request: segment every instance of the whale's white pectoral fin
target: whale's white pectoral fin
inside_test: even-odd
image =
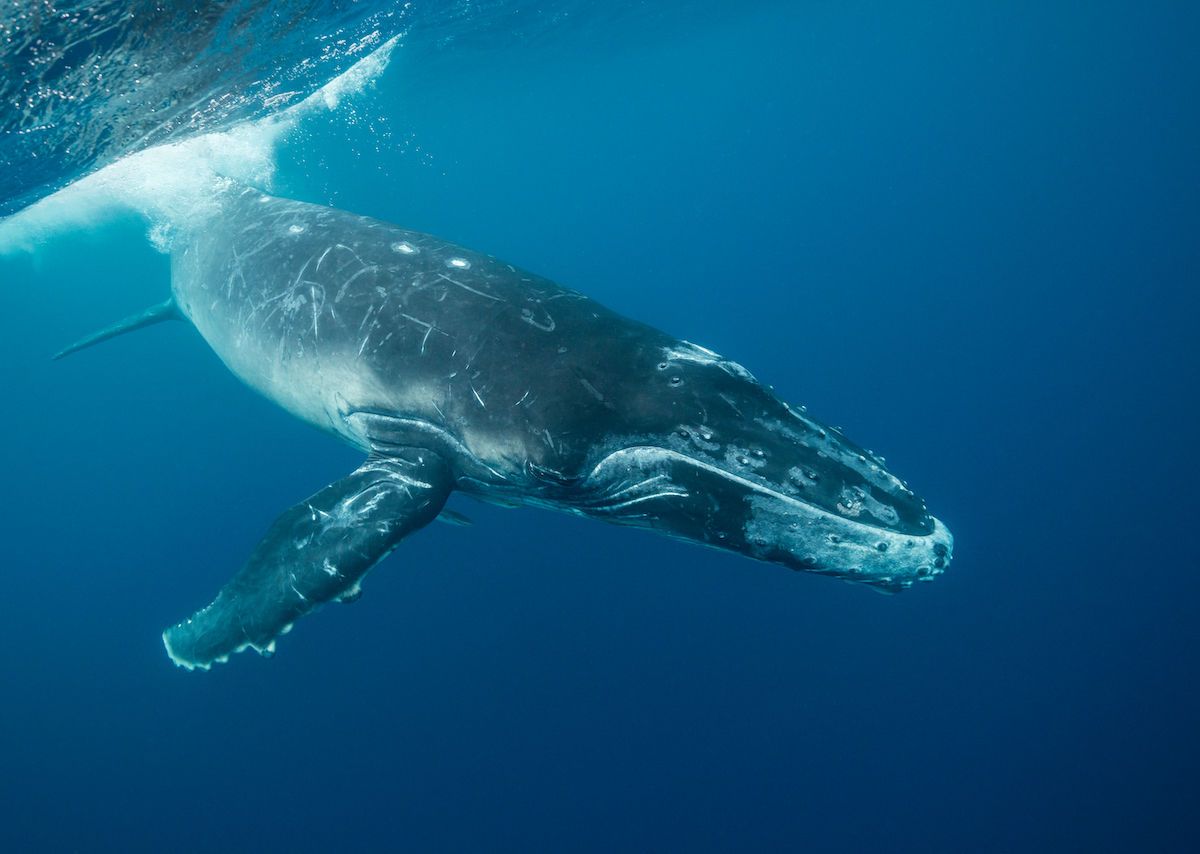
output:
[[[239,573],[223,588],[212,604],[164,632],[163,641],[172,660],[183,667],[208,669],[214,661],[225,661],[229,655],[251,646],[263,654],[273,653],[276,638],[289,630],[295,620],[331,600],[349,601],[357,597],[360,579],[407,535],[438,517],[454,483],[444,460],[428,450],[394,449],[387,456],[373,455],[362,467],[286,511],[274,523]]]

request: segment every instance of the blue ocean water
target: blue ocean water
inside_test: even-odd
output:
[[[0,252],[0,373],[7,393],[2,443],[5,596],[0,597],[0,849],[16,851],[417,850],[918,850],[1195,850],[1198,740],[1194,426],[1200,373],[1195,340],[1200,126],[1197,10],[1186,4],[767,3],[724,5],[455,4],[449,13],[404,19],[389,66],[372,85],[283,138],[271,190],[428,231],[547,275],[629,315],[737,358],[778,391],[887,457],[956,533],[955,564],[937,582],[895,597],[565,515],[452,501],[474,526],[433,525],[411,538],[367,580],[361,601],[307,618],[268,661],[246,653],[207,674],[172,667],[159,633],[212,597],[281,510],[358,465],[358,454],[295,420],[240,384],[185,325],[161,326],[52,364],[47,356],[82,334],[165,298],[170,274],[138,214],[106,211]]]

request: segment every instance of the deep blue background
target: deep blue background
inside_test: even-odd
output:
[[[282,850],[1195,850],[1197,739],[1198,466],[1196,462],[1200,53],[1194,3],[793,3],[655,31],[597,23],[536,44],[401,51],[375,90],[289,142],[276,190],[434,232],[556,278],[636,317],[735,357],[786,397],[885,455],[956,534],[956,562],[940,581],[896,598],[562,515],[454,503],[477,524],[421,531],[369,578],[362,601],[305,619],[269,662],[246,654],[206,675],[172,668],[159,643],[160,629],[208,601],[280,510],[354,467],[357,457],[242,388],[188,328],[160,327],[52,365],[45,356],[81,333],[164,297],[169,273],[134,220],[116,220],[0,260],[4,584],[0,607],[0,850]]]

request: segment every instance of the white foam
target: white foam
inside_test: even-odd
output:
[[[147,218],[150,238],[161,251],[168,250],[173,233],[216,212],[220,193],[236,182],[269,190],[275,174],[277,149],[281,141],[307,117],[339,108],[346,97],[362,91],[382,74],[399,39],[390,39],[306,99],[278,113],[225,130],[149,148],[123,158],[83,178],[11,216],[0,220],[0,254],[32,250],[56,233],[97,224],[131,212]]]

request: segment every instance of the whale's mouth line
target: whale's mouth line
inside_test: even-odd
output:
[[[664,461],[673,460],[707,472],[736,484],[751,492],[780,502],[795,509],[799,513],[814,514],[819,518],[845,525],[854,525],[894,534],[899,532],[892,528],[842,516],[825,509],[814,503],[803,500],[771,488],[763,484],[738,475],[720,467],[680,452],[652,445],[635,445],[622,448],[607,455],[598,462],[583,481],[588,482],[601,476],[605,468],[610,465],[618,465],[624,459],[644,463],[650,460]],[[925,533],[904,533],[906,537],[917,539],[934,537],[936,531]]]

